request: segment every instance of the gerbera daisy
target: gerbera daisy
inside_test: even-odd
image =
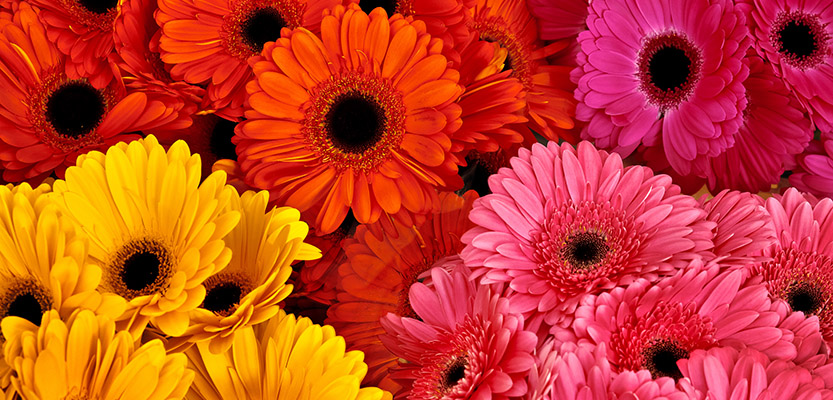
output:
[[[35,327],[19,318],[3,318],[2,323],[3,335],[8,339],[4,351],[5,357],[13,367],[12,383],[15,389],[25,399],[182,399],[194,378],[194,372],[186,368],[187,360],[184,354],[166,354],[164,346],[160,340],[152,340],[139,346],[127,331],[116,331],[115,325],[110,319],[87,310],[77,310],[64,323],[55,310],[44,314],[40,327]]]
[[[178,115],[176,107],[158,99],[153,93],[134,93],[124,96],[123,89],[118,82],[101,89],[85,77],[72,79],[63,71],[64,58],[47,36],[36,11],[28,3],[20,2],[15,4],[15,13],[0,19],[0,62],[4,67],[0,73],[0,90],[3,94],[0,106],[0,159],[3,169],[3,179],[10,182],[30,181],[39,182],[54,171],[61,177],[66,167],[74,164],[77,156],[93,149],[100,149],[120,141],[128,141],[140,137],[134,132],[168,123],[176,119]]]
[[[752,269],[752,274],[747,285],[756,285],[761,282],[765,283],[771,297],[783,300],[789,305],[791,310],[818,317],[822,334],[829,343],[833,343],[833,200],[825,198],[812,205],[796,189],[790,188],[783,195],[769,198],[766,202],[766,208],[770,215],[778,241],[762,251],[763,255],[770,257],[771,261],[756,264]]]
[[[65,65],[60,66],[61,72],[65,72],[69,79],[88,79],[92,86],[99,89],[107,86],[113,80],[114,72],[108,60],[109,55],[114,52],[114,22],[120,11],[120,6],[130,0],[32,0],[31,3],[38,8],[50,42],[65,55]],[[41,46],[46,43],[34,42]]]
[[[459,239],[473,224],[466,218],[477,195],[472,191],[461,197],[451,193],[443,193],[440,197],[440,209],[418,228],[394,223],[396,233],[387,234],[377,227],[360,225],[354,237],[343,244],[348,260],[338,268],[337,302],[329,308],[327,323],[332,325],[344,337],[351,349],[360,350],[365,353],[369,369],[367,383],[395,392],[402,388],[388,378],[388,369],[396,366],[398,357],[385,349],[377,337],[385,332],[378,321],[389,313],[403,317],[416,317],[408,299],[410,286],[419,281],[421,275],[433,267],[455,258],[463,246]]]
[[[165,65],[160,58],[158,45],[159,45],[160,30],[153,17],[157,2],[152,0],[128,0],[122,4],[121,11],[114,22],[113,32],[116,53],[110,57],[119,66],[122,79],[129,91],[155,92],[165,96],[167,103],[182,103],[179,118],[156,129],[176,130],[186,128],[192,124],[192,115],[196,113],[198,106],[202,101],[205,92],[203,88],[180,81],[174,81],[167,70],[171,68]]]
[[[732,137],[741,125],[746,101],[745,91],[742,83],[748,74],[748,66],[742,62],[750,43],[743,13],[728,0],[665,0],[658,2],[651,0],[614,1],[602,0],[592,2],[587,22],[590,29],[578,35],[581,51],[578,58],[579,67],[575,72],[578,84],[575,95],[579,102],[576,111],[576,118],[589,123],[582,132],[582,138],[593,138],[600,147],[610,148],[627,156],[642,142],[648,144],[661,134],[665,153],[673,169],[684,175],[691,173],[704,174],[705,156],[715,157],[733,144]],[[714,32],[720,32],[721,40],[714,40]]]
[[[524,129],[531,129],[549,139],[555,141],[562,139],[574,142],[578,139],[569,130],[574,129],[575,100],[570,92],[576,87],[568,79],[572,67],[560,65],[550,65],[545,59],[567,48],[569,41],[560,41],[547,45],[538,38],[537,23],[527,8],[526,0],[478,0],[470,10],[470,19],[467,23],[470,30],[476,33],[481,39],[497,43],[508,52],[505,69],[512,69],[512,76],[517,78],[523,85],[526,95],[527,107],[526,114],[529,120],[529,127]]]
[[[296,260],[309,260],[321,257],[319,250],[304,242],[308,229],[307,224],[299,220],[300,215],[297,210],[288,207],[274,208],[267,213],[268,193],[263,191],[257,193],[248,191],[239,196],[233,192],[227,208],[241,213],[241,222],[223,239],[232,252],[232,257],[227,267],[207,279],[204,283],[206,290],[205,299],[200,307],[191,312],[191,323],[183,337],[172,339],[169,349],[185,341],[193,343],[207,341],[209,350],[216,354],[224,352],[231,346],[236,334],[246,327],[255,325],[274,317],[278,311],[277,304],[289,295],[293,286],[285,284],[291,273],[290,263]]]
[[[544,40],[557,40],[561,39],[574,38],[581,32],[587,29],[586,19],[588,15],[589,0],[576,0],[560,1],[556,2],[544,0],[528,0],[530,12],[536,17],[540,31],[540,38]]]
[[[455,189],[463,185],[456,173],[456,158],[450,154],[449,134],[459,127],[460,107],[454,103],[463,91],[457,83],[458,72],[447,67],[440,40],[426,34],[424,22],[407,20],[398,13],[389,18],[383,8],[375,8],[368,17],[355,3],[346,8],[339,5],[322,20],[322,40],[304,28],[288,32],[275,43],[267,43],[262,54],[251,61],[257,78],[248,86],[249,96],[246,118],[237,128],[233,141],[237,144],[240,164],[252,186],[270,190],[273,200],[315,214],[315,225],[321,235],[335,231],[350,209],[360,223],[374,223],[384,212],[393,215],[402,212],[424,214],[431,211],[436,198],[436,186]]]
[[[207,344],[200,343],[186,351],[190,367],[196,371],[196,378],[185,398],[189,400],[252,399],[296,399],[379,400],[392,398],[389,393],[374,387],[358,387],[367,370],[362,352],[354,351],[345,352],[345,340],[336,334],[332,327],[315,325],[307,318],[297,318],[280,310],[276,317],[253,328],[247,327],[235,336],[231,349],[221,354],[214,354],[209,351]]]
[[[485,283],[506,282],[517,293],[510,295],[523,312],[537,314],[549,324],[569,324],[572,312],[585,296],[630,283],[638,277],[656,280],[659,276],[671,274],[690,260],[710,254],[713,223],[705,220],[706,213],[693,198],[679,194],[679,188],[665,175],[654,176],[649,168],[638,166],[624,167],[618,155],[596,150],[588,141],[580,143],[577,150],[570,145],[551,142],[547,147],[536,143],[531,150],[521,149],[518,156],[510,160],[513,169],[503,169],[488,180],[493,193],[475,202],[470,218],[476,225],[461,238],[467,246],[461,253],[464,260]]]
[[[833,131],[833,8],[828,0],[810,0],[806,1],[786,0],[744,0],[749,9],[751,32],[755,41],[754,46],[762,57],[770,63],[775,72],[784,82],[807,110],[816,126],[823,131]]]
[[[797,161],[798,165],[789,177],[789,183],[797,189],[803,191],[811,193],[818,196],[827,197],[833,197],[833,140],[829,140],[813,141],[803,153],[797,156]]]
[[[204,108],[216,111],[227,117],[239,117],[243,111],[243,104],[246,97],[245,84],[252,79],[252,71],[246,60],[261,53],[265,43],[277,40],[283,28],[295,29],[301,27],[318,32],[323,11],[341,2],[337,0],[213,0],[206,2],[191,0],[159,0],[155,18],[162,31],[159,45],[162,61],[172,65],[170,73],[174,79],[181,79],[194,84],[208,83],[206,102]]]
[[[777,241],[771,222],[771,218],[764,208],[764,201],[760,196],[750,193],[724,190],[707,200],[705,196],[700,200],[707,215],[706,219],[716,223],[713,241],[715,259],[725,266],[730,265],[744,266],[754,261],[763,261],[766,257],[761,256],[760,252]]]
[[[579,346],[594,346],[604,343],[607,347],[607,356],[614,372],[648,370],[654,378],[669,377],[679,380],[683,377],[677,361],[688,358],[694,350],[718,347],[751,348],[761,351],[772,359],[793,360],[800,356],[795,343],[805,341],[804,337],[795,338],[797,334],[819,337],[818,333],[795,327],[791,320],[787,327],[780,325],[787,319],[770,300],[763,285],[741,286],[748,271],[740,269],[726,271],[716,264],[704,266],[700,261],[696,261],[674,276],[653,285],[644,280],[638,280],[626,288],[621,287],[600,295],[587,298],[577,310],[572,330],[575,334]],[[813,325],[813,321],[804,319],[803,325]],[[563,334],[556,337],[567,337]]]
[[[718,399],[740,398],[749,399],[776,398],[780,400],[817,399],[826,399],[833,398],[833,369],[830,365],[815,369],[806,369],[784,360],[772,360],[762,353],[753,349],[713,348],[706,351],[700,350],[693,352],[690,358],[679,362],[681,372],[688,380],[693,388],[700,394],[700,398]]]
[[[240,212],[226,208],[235,189],[224,185],[225,175],[220,172],[211,174],[200,183],[200,160],[198,155],[191,155],[186,144],[181,141],[174,143],[166,153],[153,135],[129,144],[119,143],[108,150],[106,155],[96,151],[78,157],[78,166],[67,169],[66,180],[54,182],[55,199],[91,238],[90,255],[103,271],[103,288],[128,300],[127,310],[119,319],[120,329],[128,329],[137,337],[149,320],[166,335],[177,336],[184,334],[189,324],[189,312],[203,303],[206,295],[205,279],[225,268],[233,254],[222,240],[238,223]]]
[[[524,318],[512,311],[508,300],[493,292],[489,285],[477,285],[459,270],[448,272],[442,268],[432,268],[431,273],[432,287],[417,282],[410,288],[409,301],[419,320],[390,313],[380,321],[387,333],[380,338],[388,349],[406,362],[401,362],[399,368],[391,373],[391,378],[400,382],[405,389],[396,398],[421,399],[435,399],[439,398],[506,399],[527,393],[526,377],[534,362],[533,352],[538,338],[534,333],[523,329]]]
[[[714,192],[727,188],[752,192],[769,191],[772,185],[778,182],[789,159],[801,153],[813,136],[812,123],[806,118],[801,106],[796,100],[792,91],[788,90],[767,64],[761,58],[749,55],[746,59],[750,67],[750,76],[743,82],[747,92],[748,104],[743,113],[743,124],[734,138],[734,146],[717,156],[709,160],[707,171],[709,189]]]

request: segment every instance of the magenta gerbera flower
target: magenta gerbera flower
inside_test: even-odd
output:
[[[745,83],[749,103],[744,113],[744,123],[734,137],[734,145],[716,157],[710,159],[707,170],[708,184],[710,190],[714,192],[724,189],[733,189],[751,192],[770,191],[771,185],[777,183],[785,169],[786,162],[792,157],[802,152],[814,135],[812,125],[793,94],[773,72],[771,68],[758,56],[750,56],[746,58],[750,68],[750,74]]]
[[[813,141],[804,152],[797,157],[797,165],[789,179],[790,184],[799,190],[811,193],[816,196],[829,197],[833,197],[833,140],[825,139],[823,134],[821,141]]]
[[[829,0],[744,0],[750,7],[750,24],[755,46],[761,56],[771,63],[774,69],[807,109],[816,125],[823,131],[833,131],[833,7]]]
[[[813,369],[807,369],[785,360],[771,360],[764,354],[753,349],[713,348],[706,351],[701,350],[693,352],[690,358],[679,362],[680,370],[698,394],[698,398],[717,399],[776,399],[780,400],[803,399],[833,399],[833,370],[829,366]]]
[[[431,270],[432,287],[417,282],[410,289],[410,303],[420,320],[389,314],[380,321],[387,333],[379,338],[391,351],[405,361],[390,374],[392,378],[402,383],[404,389],[395,398],[422,399],[506,399],[527,394],[526,378],[535,361],[533,355],[537,339],[535,334],[523,329],[524,317],[511,311],[508,300],[485,285],[475,285],[463,272],[456,270],[450,273],[440,267]]]
[[[589,0],[568,0],[564,1],[532,0],[528,0],[528,6],[531,12],[536,18],[539,24],[540,38],[544,40],[556,40],[569,38],[573,38],[581,32],[587,29],[585,21],[588,14],[588,4]]]
[[[783,300],[788,304],[791,310],[818,317],[822,335],[828,343],[833,343],[833,200],[828,198],[822,199],[814,204],[810,202],[797,190],[790,188],[782,196],[769,198],[766,202],[766,209],[770,213],[778,241],[763,251],[764,255],[771,257],[771,261],[758,264],[753,267],[749,285],[764,283],[771,297]]]
[[[753,348],[763,352],[772,359],[795,360],[800,356],[795,344],[797,335],[803,334],[818,338],[819,334],[794,326],[792,319],[785,327],[780,324],[787,319],[770,300],[763,285],[741,286],[748,271],[740,269],[728,271],[715,264],[704,266],[698,261],[673,277],[653,285],[642,279],[627,288],[617,288],[610,292],[586,299],[577,310],[572,329],[580,346],[606,344],[611,367],[615,372],[648,370],[654,378],[671,377],[678,380],[683,377],[676,361],[687,358],[694,350],[718,347]],[[804,324],[812,325],[814,321],[804,320]],[[799,337],[798,342],[804,342],[806,337]]]
[[[742,122],[742,112],[746,105],[745,91],[742,82],[748,74],[748,67],[742,61],[750,43],[743,13],[728,0],[598,0],[591,3],[587,20],[588,30],[578,35],[581,51],[578,57],[579,68],[573,72],[578,84],[575,94],[579,102],[576,112],[577,119],[589,122],[582,134],[582,138],[593,138],[600,147],[613,149],[627,155],[641,143],[650,144],[661,134],[665,152],[673,169],[684,175],[694,172],[701,174],[705,166],[704,156],[714,157],[733,144],[732,137]]]
[[[518,156],[510,161],[512,169],[505,168],[488,180],[493,193],[476,201],[469,217],[477,225],[463,236],[462,240],[467,246],[460,254],[476,276],[481,276],[484,283],[509,282],[509,287],[516,292],[510,296],[522,312],[536,314],[530,318],[543,318],[548,325],[569,324],[572,312],[584,296],[628,284],[639,277],[655,280],[699,257],[710,256],[713,223],[705,220],[706,213],[692,197],[679,194],[680,190],[667,175],[654,175],[650,169],[640,166],[624,167],[619,155],[596,150],[588,141],[580,143],[577,150],[568,144],[558,145],[551,141],[547,147],[537,144],[531,150],[521,149]]]

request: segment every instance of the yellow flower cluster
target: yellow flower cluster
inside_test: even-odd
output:
[[[226,183],[225,172],[216,172],[202,179],[200,157],[179,140],[166,151],[152,135],[142,140],[116,144],[105,153],[93,152],[80,156],[63,179],[33,188],[27,184],[0,186],[0,309],[3,355],[0,365],[0,397],[31,399],[390,399],[390,394],[376,388],[359,388],[367,371],[362,352],[345,352],[345,342],[328,326],[321,327],[283,312],[277,305],[291,293],[291,262],[320,258],[320,251],[304,241],[309,230],[297,210],[287,207],[267,209],[268,192],[238,192]]]

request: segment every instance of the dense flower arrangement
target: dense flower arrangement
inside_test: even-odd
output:
[[[833,2],[821,0],[0,0],[0,397],[11,400],[148,399],[456,399],[551,400],[580,399],[833,399]]]

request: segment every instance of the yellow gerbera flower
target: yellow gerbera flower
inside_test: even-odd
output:
[[[129,329],[136,339],[149,321],[167,335],[179,336],[185,333],[190,321],[189,312],[203,303],[206,291],[202,281],[224,268],[232,256],[222,239],[238,224],[239,212],[227,209],[234,188],[225,185],[225,173],[212,173],[200,184],[201,167],[199,154],[191,154],[185,142],[178,141],[166,152],[153,135],[127,144],[122,142],[110,148],[106,154],[94,151],[78,157],[77,166],[67,168],[65,181],[56,181],[53,187],[59,202],[91,238],[90,255],[103,269],[103,288],[128,300],[127,311],[118,319],[119,329]]]
[[[296,209],[288,207],[274,208],[270,212],[265,212],[269,198],[268,191],[257,192],[247,191],[242,196],[232,195],[227,209],[241,212],[241,221],[234,230],[225,237],[225,243],[232,251],[232,257],[228,266],[205,281],[206,295],[202,306],[191,312],[191,324],[183,338],[172,339],[170,346],[209,340],[209,349],[214,353],[224,353],[231,345],[236,333],[245,327],[255,325],[274,317],[278,312],[277,304],[290,294],[293,286],[285,284],[292,271],[290,264],[296,260],[310,260],[321,258],[320,250],[303,241],[309,229],[307,224],[299,220],[300,214]]]
[[[52,310],[43,315],[41,326],[37,328],[21,319],[13,317],[2,319],[2,331],[7,340],[4,350],[6,359],[10,361],[15,373],[12,379],[13,387],[26,399],[58,400],[63,399],[182,399],[194,377],[194,372],[188,369],[186,357],[182,353],[166,355],[163,343],[159,340],[152,340],[138,347],[128,331],[117,331],[111,319],[88,310],[76,310],[65,324],[56,311]]]
[[[196,371],[195,381],[186,395],[186,400],[223,399],[306,400],[310,399],[347,400],[369,400],[392,399],[390,393],[374,387],[360,388],[360,384],[367,371],[363,353],[358,351],[345,352],[345,342],[342,337],[336,335],[333,327],[313,324],[309,318],[297,318],[280,310],[276,317],[253,328],[248,327],[237,334],[230,349],[222,354],[210,353],[207,343],[200,343],[186,351],[189,366]]]

